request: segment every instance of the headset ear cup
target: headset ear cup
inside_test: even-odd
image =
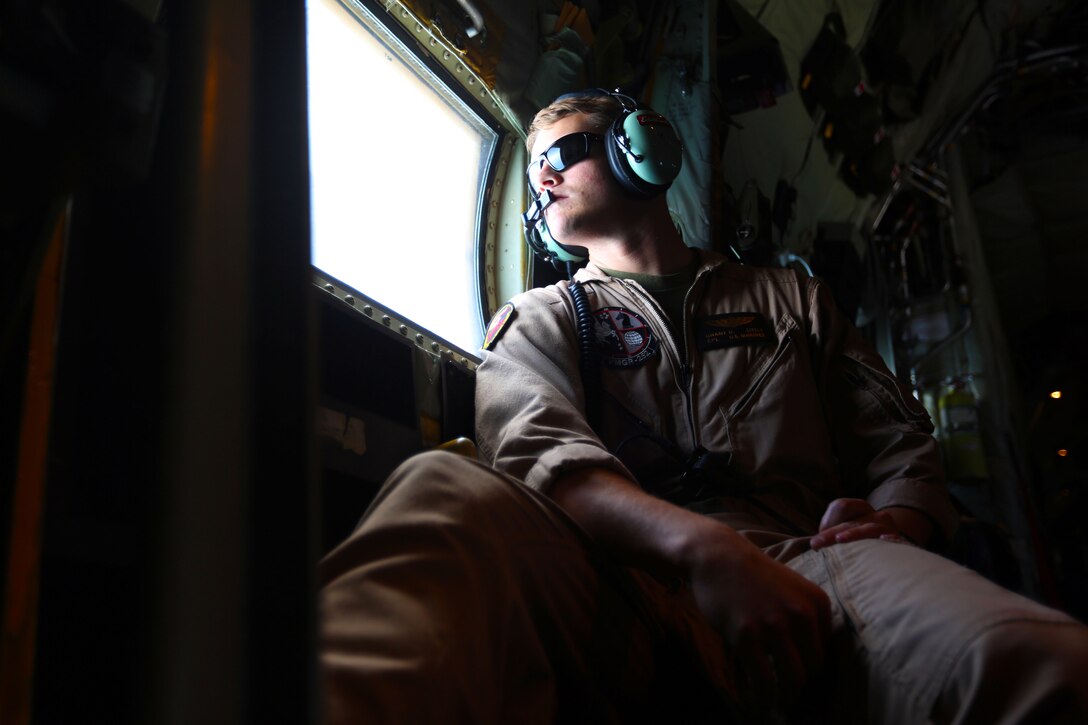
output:
[[[649,199],[660,193],[658,189],[652,188],[636,175],[632,169],[624,151],[617,140],[615,135],[618,130],[623,130],[619,119],[606,135],[604,142],[607,159],[611,172],[625,193],[637,199]],[[621,117],[626,116],[626,111]]]
[[[606,153],[611,171],[624,190],[635,198],[648,199],[665,192],[679,173],[682,162],[682,146],[673,128],[665,118],[651,109],[642,106],[622,111],[605,138]],[[641,157],[641,161],[636,161],[628,155],[618,139],[623,139],[633,154]]]

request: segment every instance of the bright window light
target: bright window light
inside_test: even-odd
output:
[[[347,0],[354,12],[337,0],[307,0],[312,242],[311,257],[314,266],[458,347],[474,353],[481,345],[483,324],[478,287],[477,212],[483,183],[498,136],[390,36],[377,37],[357,16],[368,14],[357,2]]]

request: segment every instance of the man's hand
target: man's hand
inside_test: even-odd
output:
[[[830,503],[821,520],[818,534],[810,538],[810,546],[815,550],[835,544],[874,538],[895,541],[901,540],[903,533],[897,520],[890,509],[877,511],[864,499],[840,498]]]
[[[823,665],[824,649],[831,632],[830,601],[821,588],[768,556],[728,526],[709,517],[686,510],[649,495],[628,479],[608,469],[581,469],[554,482],[549,494],[593,537],[626,564],[671,577],[680,576],[689,582],[697,606],[729,647],[742,684],[746,681],[756,697],[765,703],[791,700]]]
[[[710,623],[717,628],[731,648],[740,682],[747,681],[759,702],[792,701],[802,687],[823,664],[825,648],[831,629],[830,600],[821,588],[768,556],[732,531],[721,546],[705,547],[690,572],[691,588],[697,604]]]

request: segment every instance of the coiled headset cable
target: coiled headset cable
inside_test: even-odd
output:
[[[586,292],[581,283],[574,279],[574,266],[569,261],[566,265],[569,279],[569,287],[575,311],[579,354],[579,368],[582,378],[587,421],[595,431],[600,429],[601,417],[601,372],[595,342],[593,319]]]

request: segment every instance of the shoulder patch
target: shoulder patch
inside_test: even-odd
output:
[[[601,358],[605,366],[614,369],[621,369],[639,367],[659,353],[659,344],[650,327],[640,316],[631,310],[618,307],[606,307],[594,311],[595,333]]]
[[[507,302],[498,309],[488,325],[483,342],[482,349],[487,350],[499,339],[515,315],[515,308],[512,302]]]
[[[757,312],[743,312],[714,315],[697,320],[696,341],[698,349],[702,351],[745,345],[772,345],[778,343],[773,331],[765,316]]]

